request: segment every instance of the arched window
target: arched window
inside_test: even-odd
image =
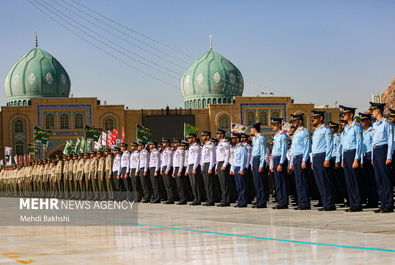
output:
[[[24,143],[20,141],[18,141],[17,143],[16,141],[15,150],[16,155],[23,155],[24,153]]]
[[[201,103],[201,99],[199,99],[198,102],[198,108],[201,109],[202,107]]]
[[[227,102],[226,98],[223,98],[223,102],[222,100],[223,104],[224,104],[228,103]]]
[[[218,100],[218,104],[221,104],[222,102],[220,97]]]
[[[18,102],[18,106],[22,106],[22,101],[20,99]]]
[[[69,116],[66,114],[61,114],[60,119],[60,128],[63,129],[69,129]]]
[[[260,110],[259,113],[259,122],[263,124],[262,125],[266,126],[267,124],[268,126],[268,111],[266,110]]]
[[[14,124],[14,133],[24,133],[24,122],[21,120],[16,120]]]
[[[205,108],[206,108],[206,99],[203,99],[202,102],[202,107]]]
[[[229,98],[228,101],[229,104],[232,103],[232,99]]]
[[[27,106],[27,100],[24,100],[23,103],[24,106]]]
[[[197,107],[197,100],[194,100],[193,108],[196,109]]]
[[[271,113],[271,118],[280,118],[281,112],[280,110],[272,110]]]
[[[211,99],[209,99],[211,98],[207,99],[207,104],[211,104]]]
[[[255,116],[256,110],[248,110],[247,115],[247,121],[248,125],[251,125],[255,123],[256,122],[256,118]]]
[[[55,119],[53,114],[47,114],[46,117],[46,129],[54,129]]]
[[[215,98],[213,100],[213,104],[217,104],[217,102]]]
[[[113,130],[115,127],[115,122],[113,118],[111,117],[106,117],[104,120],[104,126],[103,126],[105,130]]]
[[[230,128],[230,117],[228,115],[224,114],[219,117],[219,123],[218,121],[219,127],[219,128],[225,130],[229,130]]]
[[[84,119],[82,114],[77,114],[74,116],[74,120],[75,126],[73,126],[77,129],[82,129],[84,126]]]

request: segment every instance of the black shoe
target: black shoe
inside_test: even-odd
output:
[[[150,202],[154,204],[156,203],[160,203],[162,201],[158,200],[154,200]]]
[[[374,213],[382,213],[382,208],[377,208],[379,209],[374,210]]]
[[[201,205],[201,203],[199,202],[193,202],[188,205],[193,206]]]
[[[166,201],[164,202],[162,203],[164,204],[174,204],[174,201]]]
[[[314,207],[322,207],[323,206],[322,203],[317,203],[319,204],[314,205]]]
[[[358,212],[362,211],[362,207],[349,207],[351,208],[344,210],[347,212]]]
[[[221,203],[215,206],[219,207],[228,207],[231,205],[228,203]]]
[[[294,208],[294,210],[309,210],[312,208],[309,206],[301,206]]]
[[[379,206],[376,204],[368,204],[363,207],[364,208],[376,208]]]
[[[256,200],[255,202],[252,202],[252,205],[256,205],[257,204]]]
[[[252,208],[267,208],[267,205],[265,204],[255,204],[257,205],[253,205]]]
[[[205,206],[214,206],[216,205],[212,202],[207,202],[201,205]]]
[[[238,208],[242,208],[247,207],[247,204],[237,204],[233,207]]]
[[[274,209],[288,209],[288,205],[278,205],[276,206],[271,208]]]
[[[175,204],[177,205],[185,205],[188,203],[185,201],[180,201]]]
[[[382,208],[382,213],[389,213],[394,212],[393,208]]]
[[[327,206],[329,207],[324,207],[323,211],[336,211],[336,207],[334,206]]]

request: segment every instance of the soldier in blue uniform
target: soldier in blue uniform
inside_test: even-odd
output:
[[[247,203],[246,188],[247,190],[246,179],[247,175],[246,174],[248,159],[248,152],[246,146],[240,142],[241,134],[232,134],[235,144],[233,156],[232,166],[231,167],[230,174],[235,176],[235,180],[237,193],[237,203],[235,207],[241,208],[242,207],[247,207]]]
[[[313,110],[312,120],[312,124],[315,129],[312,138],[312,157],[313,169],[316,181],[317,186],[320,194],[323,207],[318,210],[321,211],[333,211],[337,209],[334,203],[333,185],[332,174],[330,164],[330,160],[332,155],[333,147],[333,131],[329,127],[324,124],[324,117],[325,111]]]
[[[344,204],[344,201],[347,196],[346,186],[344,176],[344,172],[341,166],[342,157],[341,144],[341,134],[339,130],[340,123],[331,122],[327,123],[333,132],[333,149],[331,159],[331,163],[333,179],[333,184],[334,190],[333,190],[335,198],[335,202],[338,203]]]
[[[256,198],[256,204],[252,206],[255,208],[267,208],[267,201],[268,197],[267,190],[268,190],[266,174],[265,169],[265,161],[266,155],[267,141],[265,137],[260,133],[261,127],[261,123],[255,123],[251,128],[251,132],[254,136],[253,135],[252,148],[252,167],[253,181],[255,190]]]
[[[273,139],[273,146],[272,151],[273,167],[274,177],[277,199],[277,206],[273,207],[273,209],[288,209],[288,174],[287,176],[288,161],[286,156],[288,149],[288,144],[289,140],[287,134],[283,132],[282,127],[282,118],[271,118],[272,129],[276,132]]]
[[[374,103],[370,102],[373,115],[376,120],[373,125],[373,132],[372,143],[373,149],[372,154],[373,166],[375,174],[379,197],[381,204],[379,209],[375,210],[376,213],[386,213],[393,212],[393,185],[391,168],[392,158],[392,152],[394,137],[394,128],[393,124],[383,117],[383,112],[385,104],[381,103]]]
[[[362,153],[361,157],[362,179],[362,186],[361,190],[362,194],[362,202],[367,204],[366,207],[369,208],[378,208],[378,198],[377,189],[374,172],[371,159],[372,155],[372,149],[373,131],[371,118],[371,114],[359,113],[361,124],[363,128],[363,132]]]
[[[292,119],[291,121],[295,131],[294,132],[292,139],[290,164],[290,168],[294,171],[296,188],[298,201],[298,205],[294,210],[306,210],[311,209],[309,195],[309,187],[307,177],[308,164],[309,160],[309,156],[311,149],[311,133],[303,126],[304,122],[304,113],[301,114],[291,115]]]
[[[363,128],[358,122],[354,120],[355,112],[356,108],[348,107],[340,105],[339,107],[342,109],[343,119],[348,122],[344,129],[341,141],[342,145],[342,166],[344,170],[345,177],[347,190],[349,198],[349,202],[350,208],[345,211],[351,212],[355,212],[362,211],[362,200],[360,187],[361,187],[360,161],[361,157],[362,142]]]

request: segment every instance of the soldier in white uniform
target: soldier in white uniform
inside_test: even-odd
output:
[[[157,144],[154,142],[149,142],[150,153],[149,166],[150,173],[150,177],[153,193],[151,203],[160,203],[159,181],[160,171],[160,153],[157,148]]]
[[[121,159],[120,148],[115,146],[114,151],[115,156],[113,162],[112,171],[114,187],[114,192],[115,190],[114,196],[114,200],[120,201],[119,191],[120,192],[118,189],[120,185],[120,184],[118,183],[122,181],[121,176]]]
[[[121,178],[119,182],[118,181],[119,186],[117,188],[117,192],[118,192],[122,193],[121,198],[130,201],[132,200],[131,196],[131,192],[132,190],[130,176],[129,177],[130,169],[130,153],[127,149],[127,144],[125,143],[121,143],[120,146],[122,154],[121,159]]]
[[[179,198],[180,199],[177,205],[183,205],[187,204],[187,200],[185,182],[185,174],[184,170],[185,158],[185,144],[182,144],[180,139],[174,139],[173,141],[173,145],[175,149],[173,153],[172,165],[173,167],[173,177],[176,181]]]
[[[166,194],[167,200],[164,204],[174,204],[175,198],[173,197],[175,197],[173,189],[172,167],[172,165],[173,151],[170,145],[170,139],[164,138],[163,137],[162,142],[163,150],[160,157],[161,159],[161,169],[163,182],[166,190]]]
[[[220,184],[221,192],[221,203],[216,206],[225,207],[230,206],[230,188],[229,171],[230,165],[229,167],[230,155],[230,146],[229,142],[225,138],[225,131],[221,129],[217,129],[216,136],[219,141],[218,145],[216,149],[216,158],[217,162],[216,165],[216,169],[218,176]]]
[[[201,148],[197,141],[197,134],[189,134],[187,137],[188,142],[190,145],[188,151],[188,166],[186,174],[188,174],[192,190],[193,202],[189,204],[193,206],[197,205],[201,205],[203,194],[203,187],[202,178],[200,172],[200,164]]]
[[[203,142],[201,157],[201,164],[203,180],[205,186],[206,196],[206,203],[202,206],[215,206],[214,199],[214,176],[216,159],[215,158],[216,152],[214,143],[210,140],[211,136],[211,132],[207,131],[203,131],[201,134],[202,144]]]
[[[143,197],[141,201],[143,203],[149,203],[150,201],[150,193],[151,195],[150,188],[150,182],[148,173],[149,169],[150,154],[147,149],[146,151],[145,144],[143,143],[139,143],[138,149],[140,153],[139,160],[139,177],[142,187],[143,193]]]
[[[135,143],[131,143],[130,160],[130,176],[132,191],[132,197],[133,201],[138,202],[141,200],[142,194],[141,187],[139,179],[139,160],[140,152],[138,149],[138,144],[134,142]]]

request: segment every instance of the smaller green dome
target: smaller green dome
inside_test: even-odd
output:
[[[181,88],[184,98],[185,108],[206,108],[207,104],[212,104],[231,103],[231,99],[235,96],[241,96],[243,92],[244,86],[243,78],[241,73],[236,66],[223,56],[211,49],[192,64],[184,74],[181,81]]]
[[[70,91],[70,79],[66,71],[58,61],[49,53],[37,47],[31,50],[21,57],[11,68],[6,76],[4,85],[5,89],[5,93],[8,105],[26,105],[29,99],[39,97],[69,97]]]

